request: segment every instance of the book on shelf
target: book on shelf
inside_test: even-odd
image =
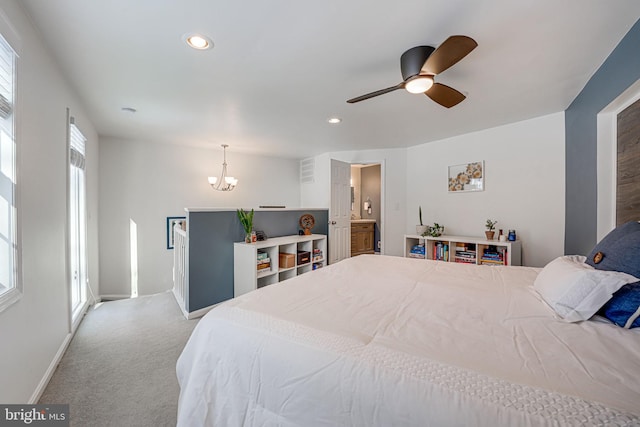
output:
[[[482,256],[480,259],[480,264],[495,265],[507,265],[507,249],[503,247],[504,248],[498,248],[494,245],[490,245],[485,250],[484,248]]]
[[[271,269],[271,261],[267,252],[258,250],[256,255],[257,269],[258,272],[266,271]]]
[[[257,271],[260,272],[268,270],[272,269],[271,268],[271,263],[269,262],[265,262],[267,263],[263,263],[257,264]]]
[[[323,251],[320,249],[315,248],[314,250],[313,248],[312,261],[319,261],[323,259]]]
[[[411,254],[418,254],[423,256],[424,258],[425,252],[425,248],[424,244],[417,244],[412,247],[410,251]]]
[[[459,255],[467,256],[471,256],[475,257],[476,256],[476,252],[474,251],[456,251],[456,254]]]
[[[505,265],[505,263],[501,260],[495,260],[485,259],[481,259],[480,262],[480,264],[485,265]]]
[[[477,251],[476,244],[472,243],[462,242],[455,242],[455,251],[453,255],[453,261],[460,263],[476,264],[477,256],[478,256]]]
[[[444,260],[444,261],[448,260],[449,254],[449,245],[443,241],[439,241],[434,243],[433,259],[436,260]]]
[[[412,247],[408,255],[408,257],[420,259],[425,259],[425,248],[424,244],[417,244],[413,246]]]

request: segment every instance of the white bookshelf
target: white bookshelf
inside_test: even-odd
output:
[[[326,266],[327,252],[326,236],[318,234],[310,235],[296,235],[272,238],[254,243],[246,243],[242,242],[234,243],[234,297],[238,296],[268,285],[280,282],[311,271]],[[261,271],[257,271],[257,261],[258,251],[262,251],[267,253],[271,263],[271,267]],[[294,254],[294,267],[280,268],[278,254],[282,253]],[[297,251],[311,252],[309,262],[298,265]],[[313,254],[314,248],[322,251],[322,258],[314,259]]]
[[[484,250],[494,246],[498,252],[504,251],[505,256],[503,262],[499,263],[491,263],[498,265],[508,265],[521,266],[521,240],[512,241],[486,240],[486,238],[462,236],[449,236],[445,235],[437,237],[410,235],[405,235],[404,257],[409,257],[412,247],[417,244],[425,243],[425,259],[433,260],[438,258],[437,249],[433,246],[440,242],[443,246],[447,245],[448,251],[441,261],[456,262],[456,248],[465,246],[469,249],[474,248],[476,255],[473,263],[478,264],[483,264],[482,258]]]

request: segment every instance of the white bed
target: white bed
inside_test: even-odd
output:
[[[445,426],[640,425],[640,329],[626,330],[610,324],[592,321],[569,323],[559,319],[531,287],[540,268],[479,266],[371,255],[362,255],[245,295],[216,307],[200,321],[177,363],[177,372],[181,390],[178,413],[178,426]]]

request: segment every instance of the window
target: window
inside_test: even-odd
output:
[[[85,167],[85,149],[86,139],[75,124],[75,120],[71,116],[69,128],[69,229],[71,281],[70,285],[71,303],[71,316],[74,323],[82,313],[87,299],[87,267],[86,244],[86,190]]]
[[[16,145],[14,129],[15,123],[14,117],[15,81],[15,66],[17,55],[4,38],[0,35],[0,312],[18,299],[21,295],[18,277],[17,224],[16,191]]]

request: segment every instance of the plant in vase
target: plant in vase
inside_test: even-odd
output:
[[[253,220],[254,214],[254,208],[249,212],[245,211],[242,209],[237,209],[237,215],[243,227],[245,234],[245,243],[251,243],[252,241]]]
[[[423,225],[422,214],[422,210],[420,205],[419,208],[419,225],[416,225],[416,234],[420,235],[424,235],[424,233],[428,230],[428,226]]]
[[[485,233],[487,240],[493,240],[495,232],[494,230],[497,223],[498,222],[490,219],[487,219],[485,226],[487,230],[486,229]]]

